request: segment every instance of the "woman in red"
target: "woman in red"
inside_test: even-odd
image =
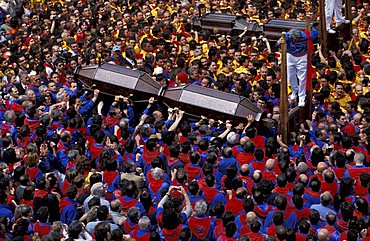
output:
[[[38,169],[37,165],[39,161],[39,157],[37,153],[32,152],[27,154],[26,159],[25,165],[26,167],[26,173],[30,178],[30,179],[34,181],[38,178],[42,176],[43,174],[39,168]]]

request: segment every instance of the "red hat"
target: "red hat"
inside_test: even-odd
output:
[[[187,84],[188,82],[188,75],[182,72],[181,72],[177,75],[177,79],[179,82]]]

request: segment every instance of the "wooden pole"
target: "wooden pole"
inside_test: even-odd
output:
[[[351,21],[351,23],[352,23],[353,15],[352,17],[351,8],[352,5],[350,0],[344,0],[345,2],[345,18]],[[352,32],[352,25],[353,24],[349,24],[349,36],[351,36]],[[344,40],[345,42],[348,40]]]
[[[282,137],[282,142],[284,143],[288,143],[288,105],[287,74],[287,60],[286,39],[286,33],[282,31],[281,55],[281,78],[280,99],[280,134]]]
[[[326,57],[327,57],[328,50],[327,47],[327,34],[326,27],[325,8],[325,0],[320,0],[319,3],[320,22],[320,43],[322,47],[322,52],[325,58]]]
[[[306,119],[311,120],[312,118],[312,80],[311,65],[312,53],[308,52],[307,55],[307,80],[308,82],[306,86],[307,86],[306,95],[307,93],[307,100],[306,105],[307,111],[305,111],[306,115]],[[311,20],[309,16],[306,16],[306,29],[309,33],[310,32],[311,22]]]
[[[345,4],[345,9],[344,14],[345,12],[345,18],[349,20],[352,20],[351,7],[350,0],[344,0]]]

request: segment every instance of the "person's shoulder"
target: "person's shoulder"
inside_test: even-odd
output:
[[[119,226],[118,225],[113,223],[109,223],[110,225],[111,231],[116,230],[114,229],[119,229]]]

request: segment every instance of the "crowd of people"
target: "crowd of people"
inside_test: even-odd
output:
[[[370,240],[369,206],[370,196],[370,94],[369,90],[370,62],[368,52],[370,40],[370,0],[347,1],[351,4],[352,39],[348,42],[342,42],[338,50],[322,54],[320,41],[316,43],[307,75],[312,79],[312,121],[308,120],[290,135],[288,143],[284,143],[278,131],[280,116],[280,55],[278,45],[264,37],[248,36],[247,29],[238,36],[219,34],[217,28],[212,32],[194,29],[193,21],[206,13],[240,14],[249,22],[256,22],[262,25],[274,18],[304,20],[306,15],[318,21],[318,1],[284,0],[215,0],[209,1],[119,0],[99,1],[85,0],[63,1],[23,0],[0,0],[0,132],[0,240],[43,240],[81,240],[194,241],[198,240],[221,241],[304,240],[315,241]],[[193,121],[178,107],[167,108],[151,97],[145,107],[134,102],[127,96],[109,96],[96,89],[85,89],[73,75],[77,68],[105,62],[146,72],[162,85],[171,87],[194,84],[247,97],[274,122],[276,126],[264,126],[248,115],[244,124],[204,117]],[[296,98],[289,98],[289,106],[305,106],[305,93],[299,89],[299,104]],[[327,23],[327,29],[334,34],[336,25],[347,22],[341,17],[340,21]],[[337,2],[331,15],[340,16]],[[302,35],[291,32],[292,42]],[[297,89],[301,79],[299,75],[293,87]],[[292,53],[307,54],[302,50]]]

